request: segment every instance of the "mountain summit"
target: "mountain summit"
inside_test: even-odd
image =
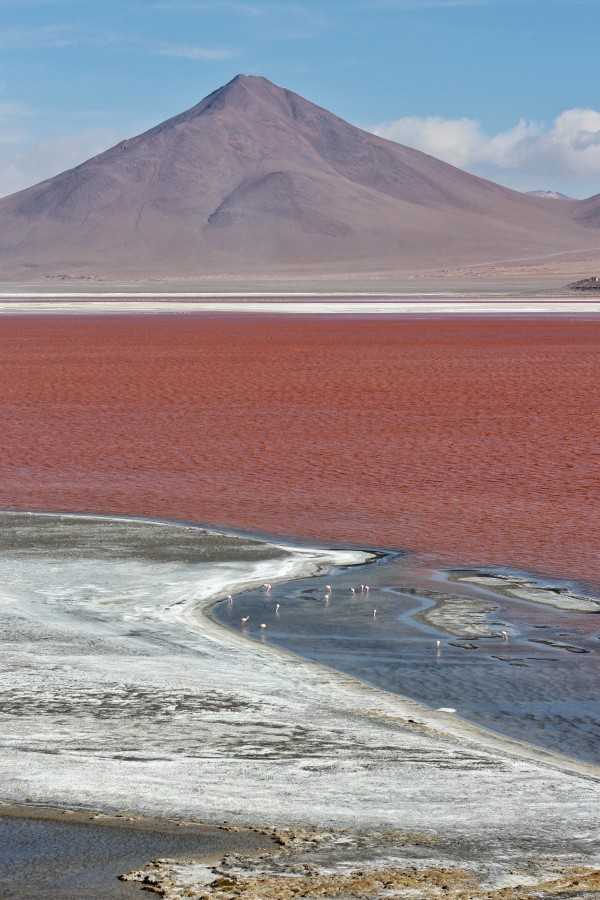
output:
[[[240,75],[190,109],[64,173],[0,201],[0,263],[7,279],[89,274],[112,278],[201,276],[218,274],[297,273],[393,272],[506,259],[581,249],[591,243],[585,222],[573,219],[576,203],[554,204],[503,188],[416,151],[365,132],[295,94],[259,77]]]

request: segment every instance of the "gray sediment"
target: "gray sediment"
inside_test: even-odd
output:
[[[397,846],[417,832],[431,849],[419,858],[446,864],[454,852],[438,853],[435,846],[459,847],[496,846],[488,865],[553,854],[580,866],[599,864],[600,773],[597,768],[509,740],[272,647],[229,632],[206,614],[215,600],[267,582],[303,576],[367,559],[369,554],[277,545],[260,546],[211,535],[184,560],[189,536],[178,535],[165,559],[162,538],[149,541],[145,558],[141,531],[125,550],[121,522],[95,530],[89,541],[71,536],[61,551],[60,528],[52,519],[43,553],[34,532],[41,518],[8,514],[20,529],[30,529],[25,550],[10,542],[0,547],[2,570],[1,608],[3,681],[0,741],[4,801],[180,820],[195,818],[203,823],[337,833],[346,830],[352,842],[369,833],[367,857],[390,828]],[[132,531],[159,528],[176,535],[178,526],[158,523],[133,523]],[[298,852],[306,853],[306,840],[299,838]],[[194,529],[194,541],[203,542],[202,530]]]

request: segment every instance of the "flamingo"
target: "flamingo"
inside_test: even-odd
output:
[[[241,618],[242,626],[245,626],[249,619],[249,615]]]
[[[230,604],[233,602],[233,598],[231,594],[228,594],[226,597],[227,602]]]
[[[267,624],[263,623],[259,626],[261,630],[262,630],[266,629],[266,625]]]
[[[262,586],[262,587],[265,592],[265,593],[269,593],[272,585],[269,583],[264,583]]]
[[[354,587],[351,587],[350,590],[351,594],[354,596],[356,592]]]
[[[365,592],[368,596],[369,590],[369,586],[367,585],[364,586]]]
[[[277,615],[278,614],[280,609],[280,603],[278,603],[277,602],[276,607],[275,611]]]
[[[504,640],[508,640],[508,634],[506,630],[502,630],[500,633],[502,637]]]
[[[376,618],[377,614],[377,609],[373,609],[373,617]]]

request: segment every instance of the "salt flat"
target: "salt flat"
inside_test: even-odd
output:
[[[181,295],[154,295],[134,298],[129,294],[111,294],[112,299],[87,294],[85,299],[71,299],[70,295],[49,295],[14,298],[0,295],[0,314],[18,314],[53,315],[76,314],[230,313],[297,315],[466,315],[490,315],[517,316],[566,314],[571,315],[593,315],[600,312],[600,299],[573,299],[571,295],[560,298],[482,299],[449,297],[445,293],[434,299],[428,295],[392,299],[391,296],[374,294],[362,299],[346,299],[342,297],[315,299],[276,298],[259,300],[237,299],[233,296],[228,299],[181,299]]]
[[[214,599],[266,580],[287,579],[340,564],[365,560],[365,553],[269,547],[273,558],[238,559],[245,540],[223,537],[220,561],[195,562],[126,558],[121,551],[107,559],[85,546],[64,553],[2,551],[3,690],[2,769],[5,800],[115,809],[125,807],[140,813],[201,817],[204,821],[355,824],[393,824],[405,827],[549,831],[568,818],[571,828],[592,836],[600,820],[600,786],[595,769],[508,742],[289,655],[222,629],[205,612]],[[143,523],[144,530],[167,527]]]
[[[253,624],[254,641],[218,626],[208,614],[214,600],[271,582],[328,573],[334,585],[336,565],[365,565],[371,554],[258,542],[252,538],[168,523],[125,519],[3,513],[0,529],[2,669],[0,757],[3,802],[277,829],[292,848],[256,861],[230,860],[227,876],[250,878],[244,897],[285,897],[294,889],[293,874],[309,868],[318,895],[324,871],[342,884],[354,866],[366,866],[373,879],[404,879],[406,863],[434,866],[436,873],[460,866],[499,888],[572,874],[576,866],[600,867],[600,774],[597,769],[478,730],[446,712],[430,710],[274,648]],[[219,868],[161,863],[137,876],[163,884],[167,897],[203,896]],[[423,884],[418,897],[438,896]],[[343,897],[364,896],[348,888]],[[307,897],[310,882],[300,879]]]

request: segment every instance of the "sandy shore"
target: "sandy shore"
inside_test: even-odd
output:
[[[2,534],[20,536],[0,547],[3,693],[0,767],[5,802],[189,820],[220,824],[297,830],[293,857],[270,857],[252,870],[251,879],[289,877],[291,868],[323,849],[313,868],[335,859],[339,877],[355,864],[402,869],[411,855],[433,868],[462,865],[501,886],[523,881],[528,867],[538,880],[567,867],[600,865],[600,772],[595,768],[488,734],[445,713],[432,711],[281,651],[223,629],[210,618],[209,608],[216,599],[261,583],[326,571],[334,565],[364,562],[366,554],[257,543],[249,538],[158,523],[46,517],[3,514]],[[206,891],[206,870],[177,870],[165,863],[159,876],[170,883],[168,896],[180,896],[172,885],[196,882],[197,897]],[[280,884],[274,893],[245,895],[286,897]],[[348,886],[348,897],[360,896]]]
[[[68,296],[120,293],[129,294],[165,293],[177,296],[219,296],[236,295],[241,297],[262,296],[323,296],[389,293],[411,294],[418,293],[445,295],[503,295],[562,294],[569,283],[597,274],[600,269],[600,248],[591,248],[587,251],[556,253],[541,257],[499,261],[490,260],[477,265],[414,269],[349,271],[347,265],[342,272],[326,272],[312,268],[294,271],[287,269],[256,272],[211,274],[175,278],[121,277],[113,278],[70,274],[12,280],[5,275],[0,285],[0,294],[31,294],[46,295],[58,293]]]
[[[545,605],[564,610],[594,613],[600,612],[599,602],[588,597],[580,595],[565,587],[558,588],[523,577],[484,572],[462,572],[458,571],[450,574],[450,580],[460,583],[470,583],[483,587],[487,590],[507,597]]]
[[[229,313],[307,315],[468,315],[597,314],[600,310],[600,297],[597,292],[577,293],[569,290],[572,272],[584,278],[589,271],[575,262],[563,269],[556,262],[553,266],[473,267],[455,272],[400,274],[396,277],[388,273],[363,278],[356,276],[340,277],[241,279],[183,279],[176,281],[118,282],[78,279],[40,283],[0,283],[0,314],[29,314],[206,313]]]

